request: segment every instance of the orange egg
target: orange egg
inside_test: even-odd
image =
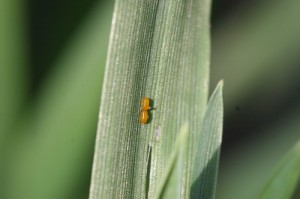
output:
[[[142,110],[149,110],[151,108],[150,105],[150,99],[146,97],[144,97],[141,102]]]
[[[140,114],[140,123],[142,124],[146,124],[149,117],[148,112],[147,110],[142,110]]]

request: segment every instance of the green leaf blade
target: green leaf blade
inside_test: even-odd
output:
[[[201,133],[198,135],[197,140],[198,144],[196,144],[194,150],[198,152],[195,156],[194,169],[194,177],[196,177],[192,186],[191,193],[191,198],[214,198],[215,194],[217,178],[220,150],[222,137],[223,127],[223,96],[222,98],[223,81],[221,81],[213,93],[208,104],[203,121],[202,126]]]
[[[206,0],[144,1],[134,0],[126,1],[116,0],[113,22],[103,90],[101,101],[91,186],[90,191],[90,199],[101,198],[145,198],[148,193],[148,198],[154,198],[159,188],[160,183],[167,167],[167,163],[173,150],[178,130],[185,121],[189,121],[191,132],[199,132],[207,101],[208,89],[209,55],[210,50],[209,23],[210,1]],[[189,197],[193,178],[192,163],[195,151],[193,149],[196,133],[192,133],[189,139],[189,154],[184,166],[181,194],[182,197]],[[152,105],[155,109],[151,110],[148,124],[144,125],[139,124],[140,100],[145,96],[152,100]],[[149,181],[147,183],[147,157],[149,144],[152,146],[152,154]]]
[[[182,126],[179,134],[176,140],[175,146],[166,170],[166,175],[161,179],[163,179],[160,186],[159,190],[157,193],[155,198],[160,199],[171,199],[180,198],[181,183],[183,167],[184,157],[188,144],[188,125],[187,123]]]
[[[280,162],[277,166],[268,182],[260,194],[259,199],[288,199],[292,197],[294,192],[297,185],[300,180],[300,142],[298,142],[286,155]]]

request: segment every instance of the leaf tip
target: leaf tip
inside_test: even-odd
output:
[[[224,80],[222,79],[218,82],[217,86],[218,88],[223,89],[224,84]]]

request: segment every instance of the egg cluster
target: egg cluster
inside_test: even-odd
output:
[[[140,123],[142,124],[146,124],[148,120],[149,116],[148,110],[151,109],[150,104],[150,99],[146,97],[144,97],[141,102],[141,105],[142,109],[140,115]]]

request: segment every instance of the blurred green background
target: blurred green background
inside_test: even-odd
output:
[[[101,89],[113,7],[113,1],[105,0],[67,0],[63,1],[55,0],[1,0],[0,5],[0,199],[65,199],[88,198],[88,193]],[[214,0],[212,11],[212,45],[211,90],[215,87],[217,81],[224,78],[225,122],[217,194],[218,199],[249,199],[254,198],[270,175],[270,171],[282,157],[300,138],[300,24],[298,20],[300,16],[300,0],[268,0],[262,1],[254,0]],[[294,198],[300,198],[299,192]]]

